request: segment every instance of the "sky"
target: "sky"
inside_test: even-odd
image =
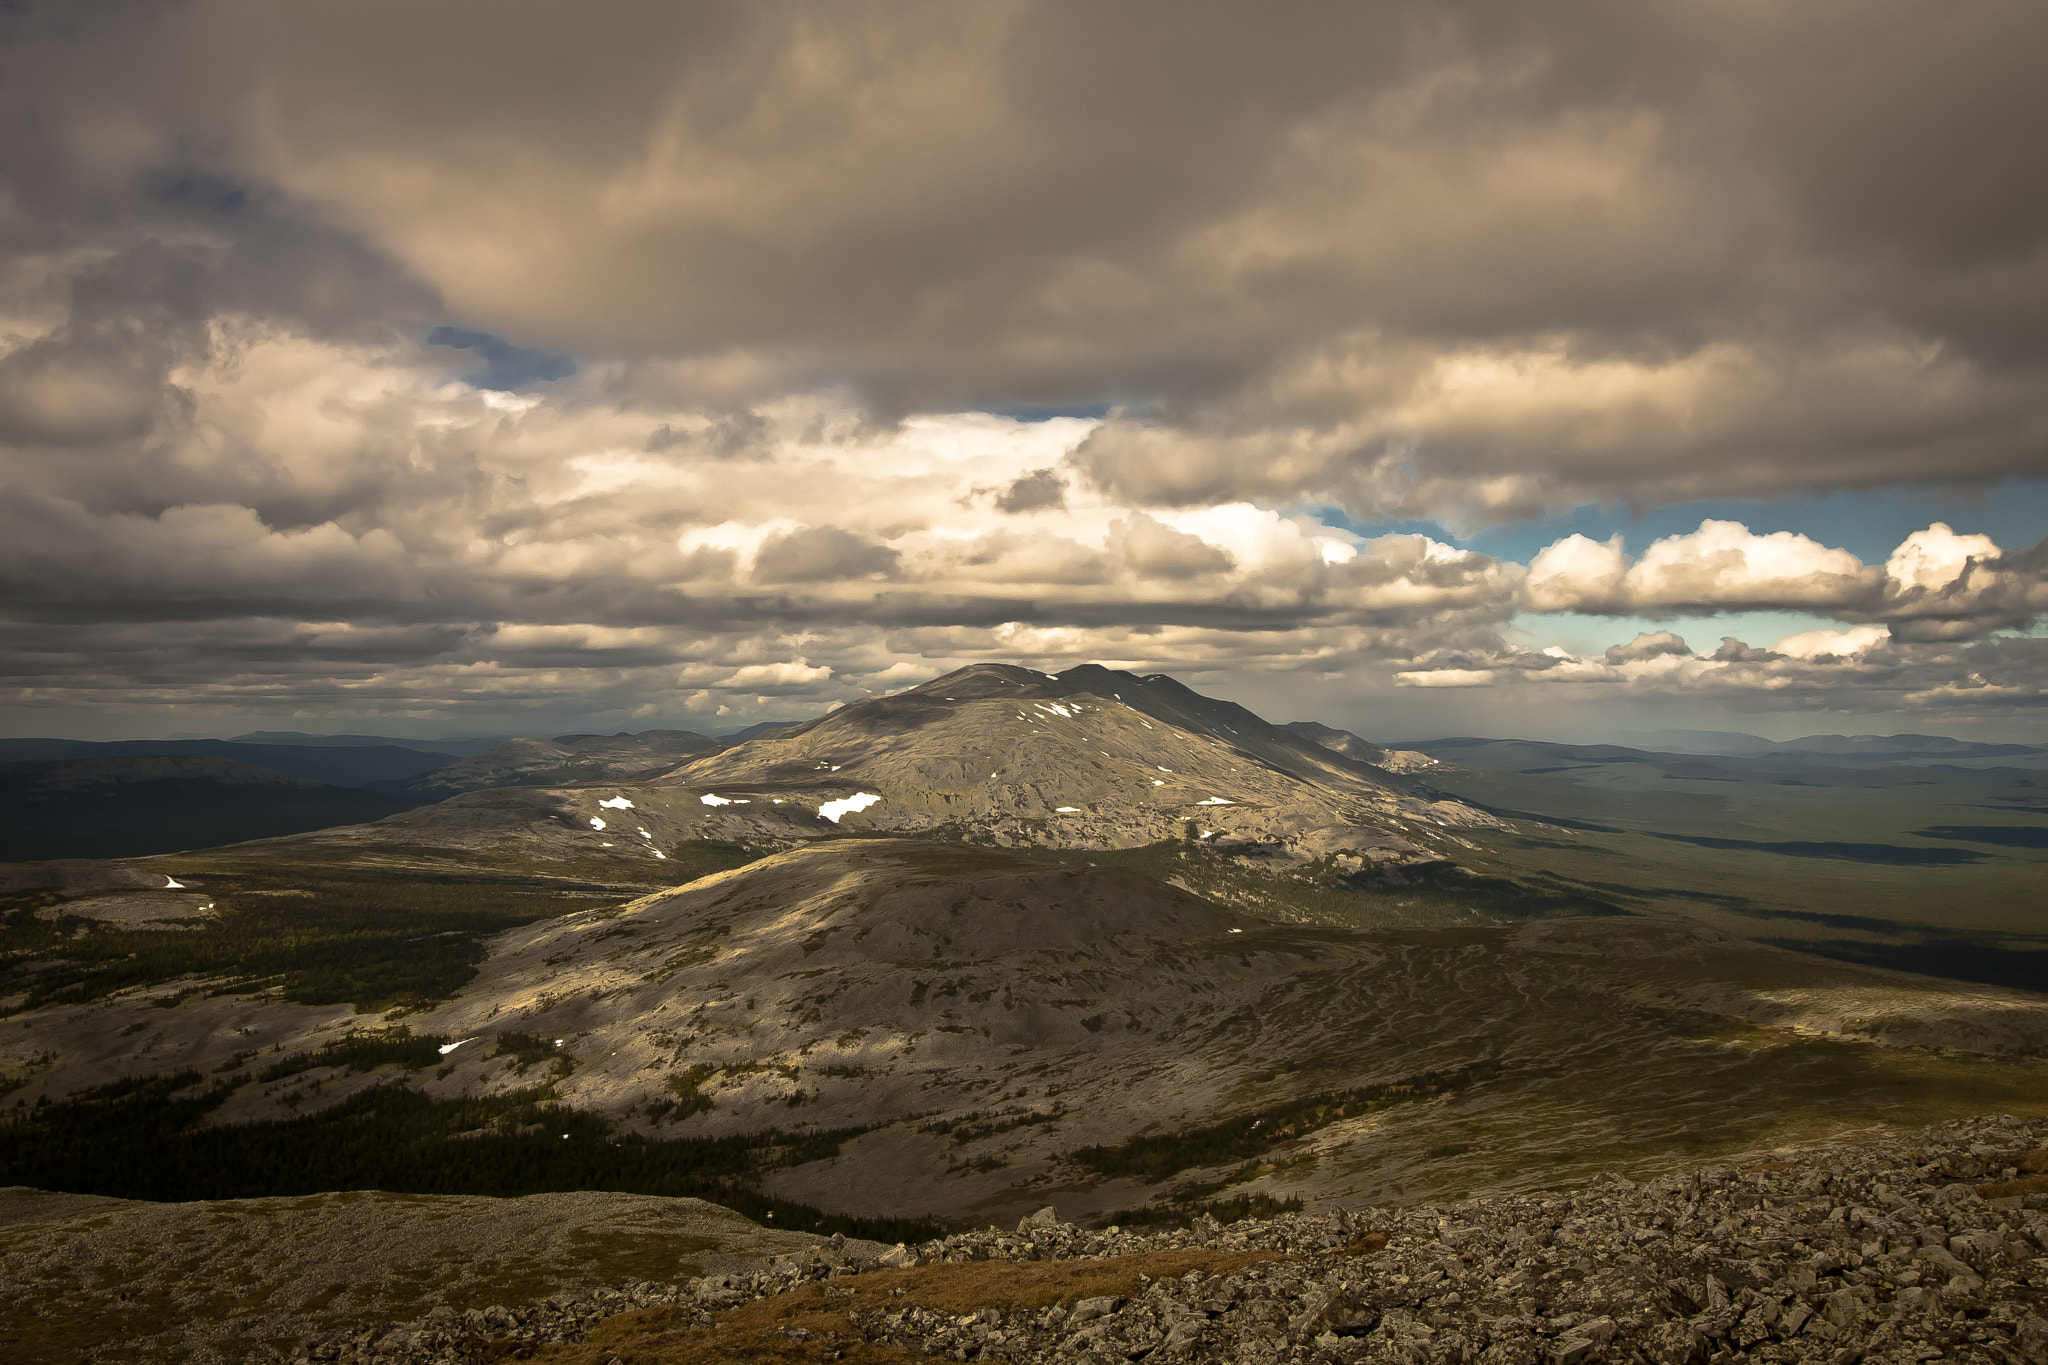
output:
[[[348,4],[25,2],[0,11],[0,732],[102,738],[258,728],[438,735],[738,726],[806,715],[978,661],[1162,671],[1279,720],[1314,717],[1382,740],[1467,732],[1578,739],[1669,726],[1768,734],[1927,732],[2048,743],[2048,80],[2048,8],[2035,1],[1212,3],[355,0]]]

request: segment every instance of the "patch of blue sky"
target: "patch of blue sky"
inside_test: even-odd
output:
[[[1790,530],[1825,545],[1850,550],[1866,563],[1881,564],[1906,536],[1939,520],[1962,534],[1987,534],[2006,551],[2027,549],[2048,534],[2048,479],[2011,479],[1982,491],[1957,492],[1919,488],[1896,488],[1764,501],[1695,501],[1644,511],[1588,506],[1562,515],[1489,528],[1461,538],[1434,521],[1392,519],[1380,522],[1357,519],[1328,505],[1305,509],[1324,523],[1367,536],[1417,532],[1450,544],[1524,563],[1546,546],[1575,533],[1602,541],[1619,532],[1632,556],[1657,539],[1694,532],[1705,519],[1741,522],[1757,535]]]
[[[238,217],[250,213],[254,206],[250,187],[228,178],[202,173],[166,173],[150,177],[147,191],[162,202],[182,205],[225,216]]]
[[[987,409],[988,414],[1023,423],[1037,423],[1059,418],[1075,418],[1098,421],[1107,417],[1115,404],[1108,402],[1082,404],[1017,404]]]
[[[430,330],[423,339],[425,346],[469,350],[484,364],[482,369],[462,377],[462,381],[475,388],[506,392],[526,391],[539,384],[572,376],[579,368],[573,356],[520,346],[494,334],[444,325]]]

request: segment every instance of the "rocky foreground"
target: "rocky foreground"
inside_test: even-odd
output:
[[[1572,1365],[1595,1361],[2048,1362],[2048,1117],[1997,1116],[1861,1144],[1785,1150],[1746,1165],[1709,1167],[1640,1184],[1609,1175],[1582,1189],[1433,1206],[1304,1214],[1159,1232],[1083,1229],[1042,1210],[1012,1232],[990,1229],[889,1251],[833,1240],[749,1271],[555,1297],[531,1306],[439,1314],[411,1324],[309,1342],[294,1360],[458,1363],[534,1358],[598,1365],[739,1360],[1224,1361],[1392,1361]]]

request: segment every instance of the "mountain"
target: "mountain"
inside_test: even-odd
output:
[[[847,830],[934,832],[996,844],[1109,849],[1181,840],[1299,858],[1347,855],[1372,861],[1406,862],[1441,840],[1445,827],[1490,827],[1494,820],[1464,803],[1440,800],[1413,781],[1274,725],[1237,705],[1202,696],[1163,674],[1141,677],[1088,664],[1055,676],[1008,665],[974,665],[890,697],[871,698],[678,767],[649,781],[695,795],[702,838],[781,840],[818,832],[811,811]]]
[[[374,820],[411,808],[416,802],[327,784],[213,756],[141,755],[0,763],[0,862],[77,858],[123,858],[228,844]]]
[[[57,739],[0,738],[0,762],[53,760],[129,756],[206,756],[338,786],[363,787],[373,782],[409,778],[448,764],[454,755],[388,745],[324,747],[293,744],[249,744],[217,740],[135,740],[100,742]]]
[[[540,786],[636,777],[671,766],[677,758],[716,750],[728,743],[689,731],[654,730],[633,734],[600,735],[572,734],[549,739],[519,738],[508,740],[408,780],[375,783],[376,790],[434,800],[464,792],[512,786]]]
[[[1497,818],[1396,773],[1351,758],[1159,674],[1145,678],[1087,665],[1056,676],[1005,665],[975,665],[896,695],[864,699],[808,722],[767,732],[737,745],[685,735],[701,755],[607,778],[604,740],[588,768],[572,767],[592,751],[548,742],[516,742],[442,770],[402,790],[431,797],[439,782],[519,780],[527,785],[471,790],[361,831],[335,830],[311,837],[324,849],[401,843],[463,859],[586,869],[612,864],[621,876],[660,875],[667,851],[706,841],[766,851],[854,832],[904,834],[1073,851],[1195,847],[1215,857],[1202,865],[1248,883],[1242,895],[1205,882],[1202,891],[1250,904],[1309,873],[1327,883],[1430,867],[1446,869],[1470,832],[1499,827]],[[631,750],[610,771],[635,767],[645,751]]]
[[[312,734],[294,731],[254,731],[230,737],[230,742],[240,743],[290,745],[310,747],[367,747],[390,746],[456,757],[477,753],[506,741],[510,736],[478,737],[424,741],[397,737],[350,734]]]

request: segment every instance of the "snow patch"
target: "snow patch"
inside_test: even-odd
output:
[[[182,883],[167,875],[165,889],[186,889]]]
[[[439,1054],[445,1056],[470,1042],[476,1041],[476,1038],[468,1038],[442,1045],[437,1049]]]
[[[733,804],[732,800],[713,794],[706,794],[700,797],[701,803],[710,806],[720,806]]]
[[[820,816],[837,824],[844,814],[861,811],[883,799],[879,795],[863,792],[844,799],[824,803],[817,809]]]
[[[1210,806],[1216,806],[1234,804],[1234,802],[1228,799],[1215,797],[1210,797],[1196,803],[1197,805]]]
[[[1056,807],[1056,813],[1080,813],[1080,808],[1068,806]]]
[[[589,825],[595,830],[602,830],[606,828],[606,822],[602,819],[594,816],[589,818]]]
[[[633,808],[634,803],[625,797],[616,797],[598,802],[601,808],[617,809],[621,810]]]

